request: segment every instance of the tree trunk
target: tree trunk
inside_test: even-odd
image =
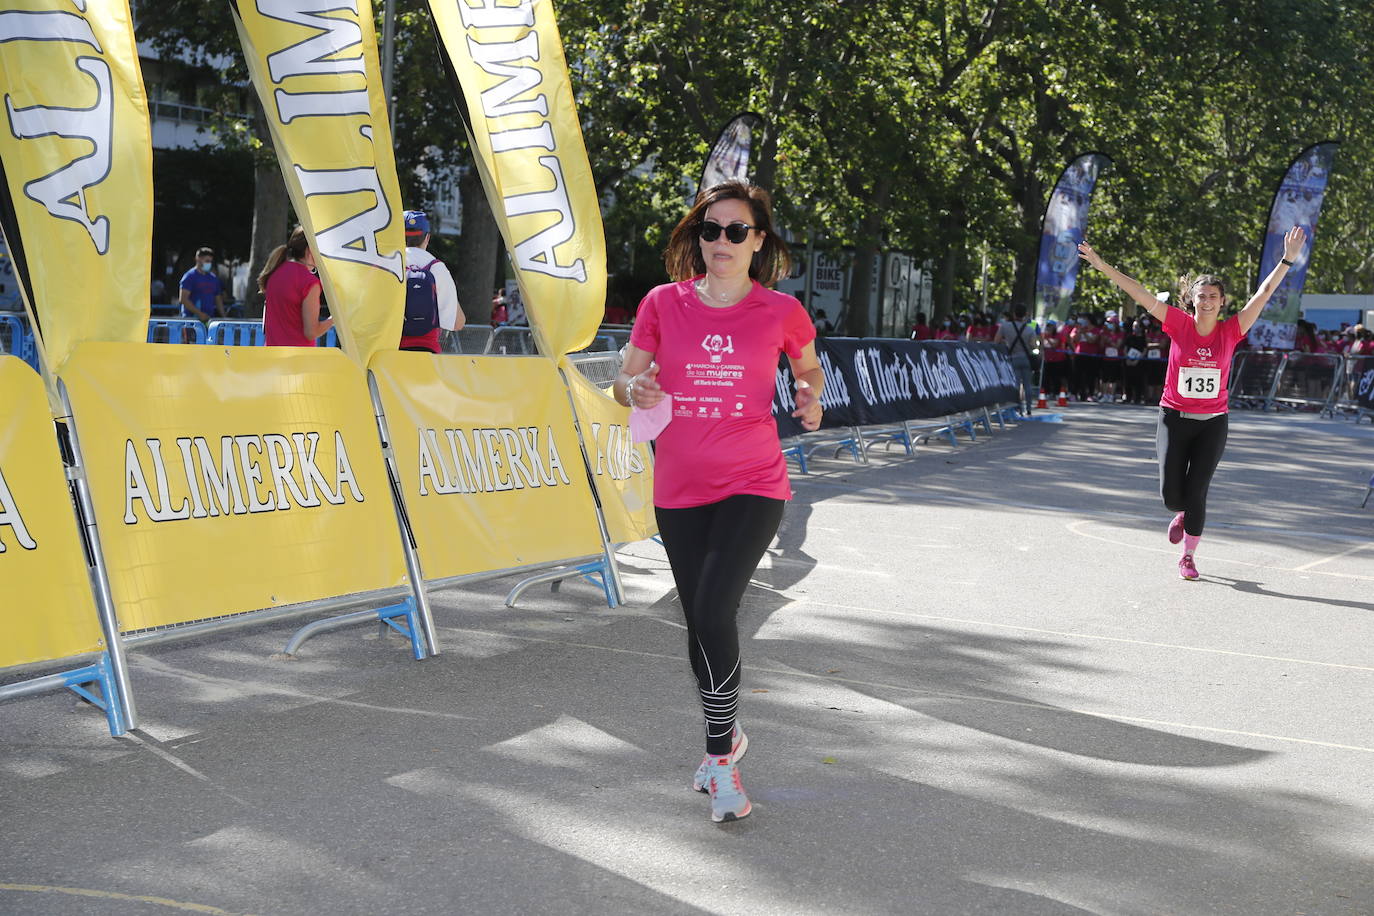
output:
[[[759,144],[754,168],[753,183],[772,194],[776,177],[778,142],[778,130],[771,121],[765,120],[762,130],[762,136]]]
[[[1035,177],[1034,168],[1027,168],[1028,177],[1018,196],[1022,227],[1023,241],[1017,248],[1017,266],[1013,289],[1013,301],[1026,304],[1029,316],[1036,316],[1037,302],[1036,290],[1043,220],[1048,203],[1043,183]],[[1062,319],[1067,304],[1061,304],[1057,317]]]
[[[871,300],[874,295],[873,283],[874,265],[881,252],[881,237],[893,182],[891,175],[881,178],[872,196],[872,200],[861,222],[859,236],[862,243],[857,247],[846,310],[845,333],[857,337],[873,336],[877,331],[875,319],[871,311]],[[880,295],[877,308],[881,309]]]
[[[930,320],[930,325],[935,325],[953,314],[953,295],[958,262],[963,243],[962,238],[945,236],[950,240],[939,265],[938,287],[933,316]]]
[[[450,267],[467,323],[475,327],[489,326],[492,307],[493,280],[499,259],[500,234],[478,172],[476,168],[467,168],[458,180],[462,206],[462,231],[458,239],[460,255]]]
[[[271,137],[265,114],[255,93],[251,93],[255,134],[263,141],[263,147],[255,152],[254,210],[249,263],[249,274],[245,300],[245,318],[262,318],[265,299],[258,289],[257,279],[273,250],[288,240],[290,204],[283,177],[271,144]]]
[[[954,290],[959,260],[965,243],[964,234],[965,212],[957,202],[950,210],[943,213],[939,221],[940,238],[946,240],[947,246],[940,260],[936,282],[937,288],[932,315],[929,320],[932,327],[954,313]]]

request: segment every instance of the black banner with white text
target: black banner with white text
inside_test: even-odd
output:
[[[983,342],[915,341],[898,339],[818,338],[815,346],[827,379],[821,400],[824,411],[822,429],[895,423],[940,417],[1018,400],[1017,377],[1002,346]],[[804,430],[790,414],[794,408],[792,374],[785,358],[779,367],[773,409],[781,437],[797,436]]]

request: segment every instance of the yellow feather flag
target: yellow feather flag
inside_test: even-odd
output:
[[[603,319],[606,283],[605,243],[598,198],[586,152],[552,3],[547,0],[524,0],[517,5],[488,0],[428,0],[442,55],[456,89],[460,110],[491,207],[511,257],[539,352],[553,358],[587,347]]]
[[[253,83],[265,109],[274,145],[292,203],[311,241],[320,278],[346,352],[364,366],[377,351],[398,349],[403,318],[405,281],[403,211],[381,81],[371,0],[323,4],[301,0],[230,0]]]
[[[149,116],[129,8],[126,0],[106,0],[93,4],[74,2],[10,2],[0,12],[0,84],[3,88],[5,129],[0,129],[0,166],[5,176],[0,188],[0,222],[37,342],[51,404],[56,407],[54,380],[78,342],[89,341],[145,341],[149,316],[152,216],[152,160]]]

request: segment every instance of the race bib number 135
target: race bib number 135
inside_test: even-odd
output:
[[[1206,368],[1180,367],[1178,377],[1178,390],[1180,395],[1185,398],[1200,399],[1209,399],[1217,397],[1220,391],[1220,368]]]

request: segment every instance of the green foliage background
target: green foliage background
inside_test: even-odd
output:
[[[1374,292],[1374,238],[1367,215],[1374,203],[1374,4],[1336,0],[817,0],[562,0],[557,9],[593,170],[604,201],[612,296],[632,300],[662,278],[660,252],[719,128],[738,111],[757,111],[770,126],[758,147],[758,179],[774,191],[781,220],[796,234],[870,255],[880,248],[901,249],[935,262],[938,311],[976,302],[984,248],[990,257],[990,301],[1029,300],[1042,210],[1061,168],[1081,151],[1102,150],[1114,160],[1094,199],[1089,236],[1099,250],[1147,283],[1166,289],[1183,270],[1219,271],[1238,289],[1251,287],[1272,192],[1291,158],[1312,141],[1341,140],[1307,280],[1308,292]],[[397,154],[408,198],[425,194],[413,168],[465,163],[466,148],[422,0],[398,0]],[[225,2],[168,0],[140,21],[141,36],[206,61],[218,53],[226,87],[242,84],[241,61]],[[1080,301],[1105,307],[1119,298],[1099,276],[1087,275],[1080,284]]]

